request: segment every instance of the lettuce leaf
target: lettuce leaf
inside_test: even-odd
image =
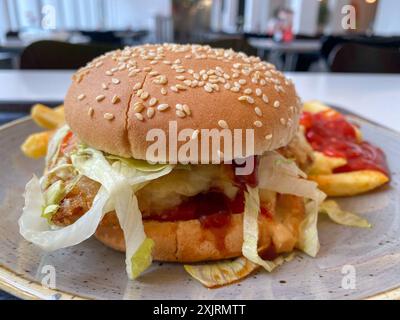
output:
[[[110,162],[106,159],[101,151],[81,145],[76,151],[71,154],[71,160],[74,168],[78,173],[100,183],[101,187],[95,198],[90,210],[74,223],[66,227],[54,230],[41,215],[42,209],[46,203],[39,181],[36,176],[26,185],[25,204],[22,215],[19,220],[20,232],[24,238],[45,250],[54,250],[78,244],[94,234],[105,213],[115,210],[125,237],[126,245],[126,262],[128,275],[132,280],[142,273],[151,263],[151,252],[153,245],[153,241],[147,238],[144,232],[141,213],[136,199],[135,192],[148,182],[171,172],[173,166],[168,165],[152,170],[140,171],[144,166],[135,167],[135,162],[129,162],[117,160]]]
[[[319,249],[319,245],[317,225],[318,215],[318,208],[326,196],[323,192],[318,189],[317,183],[303,179],[306,175],[292,162],[287,161],[286,159],[276,152],[269,152],[260,159],[259,172],[259,188],[273,191],[284,194],[291,194],[311,200],[306,203],[306,217],[300,227],[300,238],[297,247],[309,255],[315,257]]]
[[[105,189],[101,188],[95,198],[92,206],[89,211],[74,223],[66,227],[55,230],[51,229],[46,219],[41,216],[44,199],[38,178],[35,175],[27,184],[25,190],[25,205],[23,209],[23,213],[18,221],[21,235],[27,240],[35,244],[44,250],[51,251],[75,245],[80,243],[87,239],[95,233],[98,225],[106,212],[106,205],[109,198]]]
[[[258,222],[258,218],[260,210],[260,204],[259,193],[258,188],[252,188],[247,185],[247,192],[245,192],[245,206],[243,220],[243,239],[242,252],[243,256],[252,262],[256,264],[261,266],[269,272],[272,272],[277,265],[271,261],[264,260],[259,256],[258,251],[258,237],[259,233]]]
[[[371,228],[372,226],[368,221],[351,212],[346,211],[341,209],[339,205],[335,201],[331,200],[327,200],[322,203],[319,208],[319,213],[327,214],[330,219],[336,223],[342,225],[363,228]]]
[[[71,155],[71,159],[74,166],[80,173],[98,182],[108,191],[112,205],[116,212],[121,227],[124,233],[126,248],[126,263],[128,276],[132,279],[136,278],[151,262],[151,255],[152,243],[146,236],[142,221],[142,216],[134,192],[146,183],[171,172],[173,166],[168,165],[156,171],[142,171],[135,167],[132,162],[115,161],[111,166],[101,151],[87,147],[80,147],[77,153]]]

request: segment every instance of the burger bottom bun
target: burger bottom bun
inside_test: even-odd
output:
[[[203,228],[199,220],[194,220],[170,222],[162,222],[151,220],[144,220],[144,228],[146,235],[155,242],[152,254],[154,260],[173,262],[194,262],[226,259],[242,256],[243,230],[243,214],[233,214],[230,223],[223,227],[217,228]],[[299,226],[304,217],[304,204],[302,199],[297,197],[289,197],[284,206],[286,210],[282,221],[278,222],[264,215],[259,215],[259,235],[258,248],[268,248],[272,242],[278,252],[291,252],[297,243]],[[119,251],[125,252],[125,244],[123,232],[119,225],[115,212],[110,212],[105,215],[97,230],[95,235],[97,239],[107,246]],[[284,246],[277,244],[284,234],[290,232],[289,241],[284,242]]]

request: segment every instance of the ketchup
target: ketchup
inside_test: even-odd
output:
[[[73,131],[68,131],[68,132],[64,137],[61,143],[60,147],[60,151],[62,154],[66,154],[70,152],[75,146],[76,138],[72,132]]]
[[[245,159],[244,163],[237,163],[239,162],[234,160],[232,166],[234,170],[234,179],[237,185],[243,188],[246,188],[246,184],[247,185],[254,188],[258,185],[258,176],[257,172],[258,172],[259,157],[257,156],[252,156]],[[252,165],[253,170],[247,175],[238,175],[236,169],[240,168],[244,168],[247,164],[247,166]]]
[[[183,221],[195,219],[199,219],[204,228],[218,228],[226,225],[230,223],[231,214],[236,214],[243,213],[244,209],[244,193],[241,189],[233,200],[229,199],[226,195],[218,191],[213,191],[206,193],[201,193],[188,199],[180,204],[176,208],[167,210],[159,215],[151,215],[144,218],[159,221]]]
[[[347,164],[333,170],[334,173],[348,172],[362,170],[373,170],[380,171],[389,177],[389,172],[385,156],[381,149],[367,142],[358,142],[355,128],[346,120],[344,116],[337,112],[331,110],[328,110],[313,114],[308,112],[303,112],[300,123],[305,127],[307,140],[311,145],[314,150],[321,152],[327,156],[346,158]]]

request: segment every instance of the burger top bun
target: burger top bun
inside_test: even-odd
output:
[[[157,139],[148,136],[150,130],[156,128],[164,131],[168,147],[177,149],[191,139],[198,139],[198,146],[206,138],[202,138],[202,129],[213,129],[224,130],[241,129],[244,137],[245,129],[254,129],[254,149],[249,153],[258,155],[287,145],[297,130],[300,112],[300,102],[292,82],[284,77],[274,66],[255,57],[229,50],[215,49],[208,46],[192,45],[162,44],[131,47],[110,52],[97,58],[75,73],[65,100],[66,121],[73,131],[84,143],[103,151],[120,156],[153,161],[161,158],[154,158],[147,153],[148,149]],[[177,146],[169,145],[169,134],[174,140],[171,122],[176,124],[178,134],[185,128],[187,140],[177,141]],[[235,155],[227,155],[222,149],[218,156],[227,160]],[[163,161],[170,161],[170,156],[167,152]]]

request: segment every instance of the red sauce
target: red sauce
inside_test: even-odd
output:
[[[64,154],[68,154],[76,145],[76,136],[71,132],[73,131],[68,131],[68,132],[64,137],[61,143],[60,150],[61,153]]]
[[[234,170],[234,179],[237,185],[243,188],[246,188],[246,184],[253,188],[257,186],[258,184],[258,176],[257,172],[258,172],[259,157],[255,156],[251,156],[253,157],[248,157],[244,163],[240,163],[240,164],[236,161],[234,159],[232,166]],[[237,174],[236,169],[245,167],[246,165],[250,165],[252,164],[247,162],[252,161],[253,168],[252,172],[247,175],[241,175]]]
[[[267,249],[265,249],[259,252],[260,257],[264,260],[269,260],[271,261],[277,258],[278,257],[278,253],[276,251],[275,247],[272,242]]]
[[[233,200],[229,199],[225,194],[216,191],[212,191],[207,193],[202,193],[192,197],[182,203],[174,209],[170,209],[160,215],[151,215],[144,218],[159,221],[184,221],[188,220],[199,219],[203,227],[207,228],[222,227],[230,223],[231,214],[236,214],[243,213],[244,209],[244,195],[243,191],[239,191]]]
[[[328,110],[313,114],[308,112],[303,112],[301,120],[301,124],[306,128],[306,138],[314,150],[324,153],[326,156],[347,158],[347,164],[334,170],[334,173],[348,172],[362,170],[373,170],[380,171],[389,177],[389,172],[385,156],[381,149],[367,142],[358,142],[355,128],[347,121],[343,115],[335,111]]]

